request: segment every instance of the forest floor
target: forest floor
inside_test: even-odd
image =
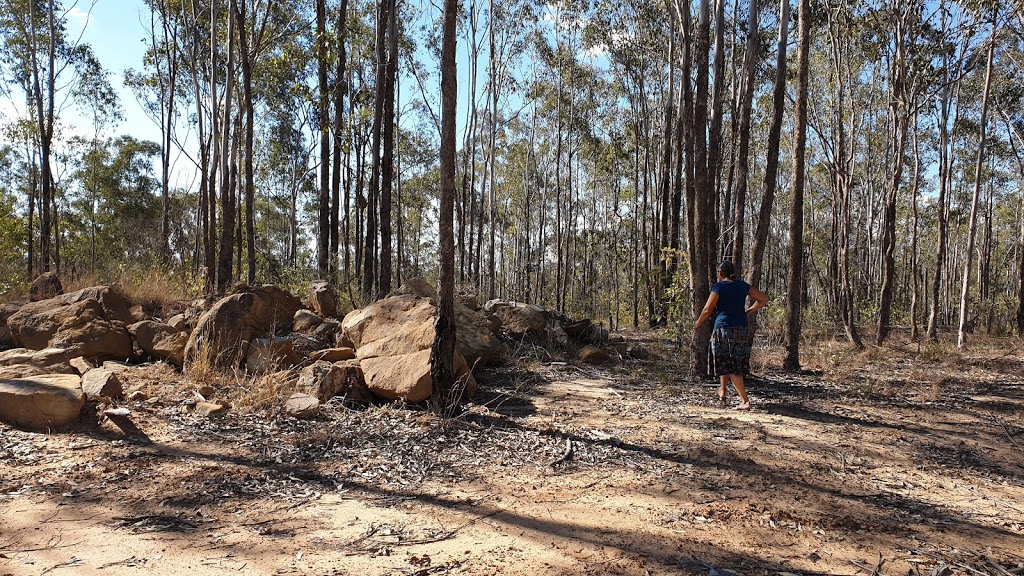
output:
[[[151,400],[124,404],[132,414],[114,420],[94,416],[68,430],[44,435],[0,426],[0,576],[171,574],[429,575],[738,574],[970,576],[1024,574],[1024,358],[1019,341],[995,341],[964,355],[947,346],[904,343],[856,353],[826,339],[805,354],[806,372],[794,376],[777,370],[782,353],[766,344],[756,350],[750,392],[755,408],[748,413],[717,405],[715,383],[687,381],[686,358],[650,334],[635,334],[661,359],[602,369],[524,357],[516,363],[484,374],[478,402],[460,417],[444,421],[417,409],[393,406],[358,409],[332,403],[319,420],[305,421],[237,409],[215,419],[198,418],[189,408],[195,395],[179,374],[161,364],[130,368],[122,375],[128,390],[145,390]]]

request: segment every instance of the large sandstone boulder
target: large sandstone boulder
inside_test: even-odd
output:
[[[311,283],[308,293],[308,299],[312,310],[322,317],[337,317],[338,313],[338,298],[337,293],[334,289],[328,282],[321,280]]]
[[[29,298],[31,302],[34,302],[53,298],[64,293],[63,287],[58,275],[54,272],[45,272],[36,278],[31,284],[29,292]]]
[[[28,303],[8,319],[8,324],[16,342],[22,347],[39,350],[49,347],[62,348],[75,351],[75,356],[114,358],[129,358],[133,353],[132,340],[126,328],[131,319],[126,299],[111,287],[99,286],[45,300]]]
[[[71,350],[56,348],[48,348],[41,350],[31,350],[24,348],[16,348],[0,353],[0,367],[27,366],[35,368],[40,373],[74,373],[74,368],[70,365],[71,360],[80,355]]]
[[[392,356],[362,359],[360,362],[368,389],[375,395],[386,400],[404,400],[412,403],[426,401],[433,394],[433,385],[430,370],[430,348],[415,353]],[[471,397],[476,393],[477,384],[462,356],[456,351],[453,365],[458,384],[463,388],[463,395]]]
[[[164,324],[152,321],[142,321],[128,326],[128,330],[140,348],[155,359],[167,361],[179,367],[183,365],[185,347],[188,340],[188,334],[168,324]]]
[[[342,324],[346,342],[356,349],[356,355],[359,359],[407,354],[431,348],[435,336],[436,306],[428,299],[410,294],[404,294],[383,299],[346,315]],[[455,307],[456,321],[457,350],[471,366],[485,364],[498,353],[499,346],[490,331],[486,318],[481,314],[457,303]]]
[[[299,377],[298,386],[316,396],[322,403],[336,396],[342,396],[358,402],[368,403],[373,401],[373,396],[367,388],[362,370],[359,362],[353,360],[334,363],[324,362],[317,362],[303,369]]]
[[[0,380],[0,420],[28,428],[39,430],[62,426],[73,422],[79,418],[85,399],[78,375],[46,375],[7,380]]]
[[[276,287],[268,285],[256,289],[245,288],[241,291],[221,299],[200,317],[188,340],[185,351],[185,366],[200,359],[222,369],[240,366],[246,349],[245,345],[259,338],[269,337],[279,330],[290,330],[295,312],[301,307],[298,298]]]

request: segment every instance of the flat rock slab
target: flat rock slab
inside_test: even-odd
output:
[[[0,380],[0,420],[31,429],[45,429],[66,425],[78,419],[85,402],[85,396],[82,390],[80,377],[76,375],[60,374],[52,374],[8,380]]]

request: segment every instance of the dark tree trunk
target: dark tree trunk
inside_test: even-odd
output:
[[[392,278],[392,197],[395,174],[395,88],[397,74],[398,44],[397,6],[395,0],[384,0],[388,5],[387,41],[388,51],[385,80],[385,90],[382,114],[382,141],[380,215],[380,225],[381,237],[379,279],[377,286],[378,297],[382,297],[391,290]]]
[[[456,51],[457,0],[445,0],[444,21],[442,44],[442,121],[440,159],[441,165],[441,190],[439,214],[440,269],[438,291],[438,313],[435,328],[435,338],[431,353],[431,375],[433,386],[432,407],[437,413],[450,414],[458,401],[453,365],[455,350],[456,330],[454,314],[454,239],[453,220],[455,188],[455,122],[457,98]]]
[[[316,38],[318,85],[318,118],[320,161],[319,172],[317,263],[318,273],[323,280],[329,278],[331,217],[330,158],[330,97],[327,72],[328,66],[328,40],[326,28],[326,0],[316,0]]]
[[[759,43],[758,0],[750,0],[747,28],[747,40],[744,58],[744,69],[742,89],[742,100],[740,104],[739,137],[736,167],[736,180],[735,207],[733,221],[734,228],[732,259],[738,277],[742,276],[745,223],[746,196],[748,187],[748,164],[752,103],[754,90],[755,72]]]

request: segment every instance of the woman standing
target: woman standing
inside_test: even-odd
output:
[[[714,375],[720,377],[719,399],[722,404],[726,403],[727,385],[731,381],[742,402],[737,408],[741,410],[751,410],[751,404],[744,387],[744,376],[749,370],[751,346],[748,318],[766,305],[769,299],[765,294],[741,280],[735,280],[735,269],[731,261],[722,261],[717,268],[717,281],[713,286],[708,300],[694,326],[695,332],[717,310],[712,332],[709,359]],[[755,302],[749,309],[745,308],[748,295]]]

